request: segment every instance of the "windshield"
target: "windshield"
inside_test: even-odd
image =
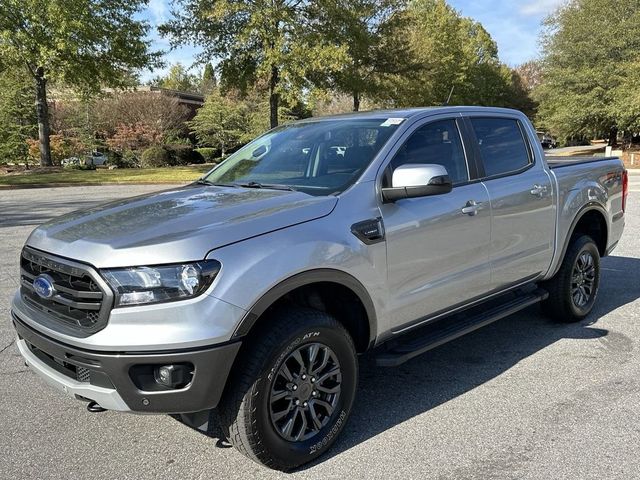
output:
[[[253,188],[281,188],[294,189],[313,195],[328,195],[342,192],[356,181],[403,119],[377,119],[324,120],[286,125],[275,129],[258,138],[233,154],[203,179],[206,183],[243,186]]]

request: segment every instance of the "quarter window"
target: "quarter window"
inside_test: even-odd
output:
[[[406,164],[438,164],[445,167],[454,185],[470,180],[463,148],[459,132],[454,120],[444,120],[430,123],[420,128],[413,133],[397,153],[391,164],[393,169]]]
[[[502,118],[472,118],[471,122],[479,147],[485,171],[485,175],[489,177],[508,173],[520,170],[530,164],[530,154],[523,133],[517,120]]]

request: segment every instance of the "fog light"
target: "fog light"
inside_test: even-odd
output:
[[[191,374],[190,369],[185,365],[163,365],[155,368],[154,375],[156,382],[161,385],[171,388],[177,388],[185,386],[190,382]]]

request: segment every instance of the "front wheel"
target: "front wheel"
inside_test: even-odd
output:
[[[600,276],[600,257],[598,249],[592,238],[586,234],[573,240],[568,249],[559,270],[553,278],[546,282],[544,286],[549,292],[549,298],[541,305],[546,314],[559,321],[566,322],[580,321],[590,313],[595,303],[599,286]]]
[[[329,449],[343,428],[351,410],[357,383],[357,365],[355,349],[351,338],[343,326],[329,315],[319,311],[301,308],[281,310],[265,320],[266,328],[251,337],[245,346],[233,379],[220,407],[222,425],[231,443],[242,453],[253,460],[274,469],[290,470],[311,461]]]

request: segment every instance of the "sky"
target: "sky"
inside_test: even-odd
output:
[[[448,0],[449,4],[466,16],[471,17],[482,23],[497,43],[501,60],[511,66],[516,66],[537,57],[539,53],[539,36],[541,29],[541,21],[565,0]],[[170,18],[171,14],[170,0],[150,0],[148,8],[143,15],[153,27],[150,37],[154,49],[168,52],[163,56],[168,67],[152,72],[143,72],[141,80],[145,81],[155,76],[165,74],[170,65],[179,62],[188,67],[193,64],[197,49],[191,46],[185,46],[171,51],[167,40],[160,37],[155,30],[155,26],[164,22]]]

